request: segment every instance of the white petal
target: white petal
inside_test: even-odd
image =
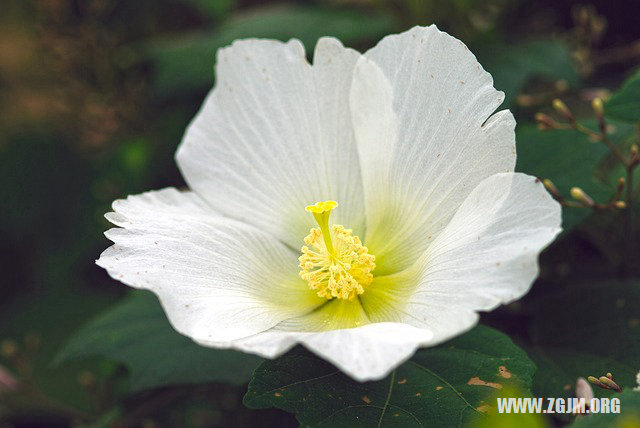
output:
[[[353,68],[359,56],[357,52],[343,47],[337,39],[323,38],[316,45],[313,67],[307,62],[302,44],[297,39],[286,43],[269,40],[243,40],[219,51],[217,58],[217,83],[187,131],[177,154],[178,165],[190,187],[226,216],[247,222],[275,236],[294,248],[298,248],[314,223],[312,216],[305,212],[305,206],[324,200],[336,200],[341,204],[332,217],[334,221],[358,232],[364,227],[363,199],[358,157],[353,135],[348,100]]]
[[[476,311],[488,311],[523,296],[529,289],[538,273],[537,256],[560,233],[561,209],[536,178],[522,174],[504,173],[489,177],[473,190],[460,207],[451,221],[412,268],[398,274],[377,279],[361,297],[364,308],[372,321],[386,321],[405,322],[434,332],[433,343],[438,343],[458,334],[470,326],[470,314]]]
[[[377,380],[384,377],[397,366],[412,356],[417,349],[431,340],[432,334],[428,331],[405,324],[395,323],[376,323],[354,328],[311,333],[307,332],[287,332],[274,329],[246,338],[224,344],[208,344],[220,347],[229,347],[243,351],[257,354],[267,358],[274,358],[282,354],[297,344],[303,344],[306,348],[335,365],[346,374],[359,381]]]
[[[404,33],[386,37],[360,59],[355,69],[350,101],[363,178],[367,223],[365,243],[376,256],[377,275],[397,272],[411,265],[444,228],[467,195],[485,178],[498,172],[512,172],[515,165],[515,122],[510,112],[504,111],[489,117],[502,102],[504,95],[493,88],[492,78],[481,66],[463,43],[432,26],[414,28]]]
[[[158,295],[173,327],[178,331],[197,340],[231,340],[255,334],[273,327],[283,320],[306,313],[325,300],[319,298],[297,275],[297,257],[295,253],[271,236],[250,226],[217,216],[196,193],[165,189],[129,197],[113,203],[114,212],[106,215],[110,221],[121,227],[109,230],[105,235],[115,243],[103,253],[97,263],[106,269],[113,278],[133,287],[151,290]]]
[[[638,385],[634,390],[635,391],[636,391],[640,392],[640,371],[639,371],[636,377],[636,381]]]

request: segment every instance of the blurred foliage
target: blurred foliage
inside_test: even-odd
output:
[[[612,170],[607,162],[610,152],[604,144],[591,140],[582,133],[572,130],[553,130],[542,132],[531,124],[517,127],[517,149],[518,153],[517,170],[540,177],[551,179],[560,191],[568,194],[571,187],[578,185],[595,200],[603,202],[607,201],[616,193],[617,179],[622,175],[620,171]],[[563,229],[568,231],[575,227],[591,213],[586,209],[565,208],[563,212]],[[635,134],[633,126],[617,123],[611,136],[612,140],[619,144]],[[583,125],[591,129],[598,129],[594,120],[584,120]]]
[[[622,87],[611,96],[606,105],[606,114],[612,118],[631,123],[640,122],[640,70],[637,70],[630,78],[625,81]]]
[[[377,14],[362,14],[354,10],[330,9],[315,7],[263,7],[246,14],[230,19],[212,33],[194,34],[153,41],[142,46],[143,58],[150,61],[155,70],[155,89],[161,94],[172,94],[209,88],[213,82],[214,52],[238,39],[253,37],[276,39],[285,41],[294,37],[300,39],[310,51],[320,37],[331,36],[338,38],[348,46],[379,38],[394,30],[393,22],[388,16]]]
[[[630,388],[635,386],[635,375],[638,371],[637,363],[640,352],[640,317],[637,304],[640,300],[640,284],[635,281],[630,282],[607,282],[570,284],[559,290],[540,296],[538,302],[532,302],[531,309],[533,316],[530,326],[532,342],[540,346],[561,347],[579,353],[591,354],[608,360],[612,367],[594,375],[601,376],[608,371],[617,375],[622,387]],[[579,296],[579,308],[573,308]],[[614,367],[620,368],[619,377]]]
[[[99,426],[296,426],[294,417],[279,410],[248,410],[242,406],[243,383],[258,362],[255,358],[200,348],[171,330],[154,298],[147,295],[124,296],[128,290],[92,263],[110,243],[100,234],[110,226],[102,217],[113,199],[150,189],[184,185],[172,158],[181,135],[214,80],[215,50],[240,37],[301,38],[310,56],[317,38],[330,34],[362,52],[375,44],[383,35],[432,22],[465,42],[490,72],[518,121],[518,170],[553,180],[563,194],[578,185],[599,202],[611,197],[622,171],[605,146],[573,131],[538,131],[532,121],[537,110],[549,113],[552,99],[565,98],[579,122],[595,131],[599,129],[590,106],[592,98],[610,96],[604,107],[613,143],[627,154],[637,134],[640,54],[640,35],[637,30],[638,2],[585,1],[585,8],[577,2],[509,0],[354,0],[261,2],[246,0],[6,0],[0,18],[0,172],[2,211],[0,226],[0,271],[3,275],[0,304],[0,365],[20,381],[18,393],[0,393],[0,426],[64,426],[84,424]],[[637,262],[623,270],[625,260],[637,260],[640,248],[622,244],[634,238],[622,226],[624,213],[564,208],[564,235],[542,257],[540,278],[525,300],[483,316],[483,322],[506,332],[539,366],[532,385],[534,396],[568,396],[578,376],[601,375],[609,370],[627,390],[640,361],[637,280],[613,281],[620,275],[639,277]],[[575,425],[636,424],[637,396],[624,392],[623,414],[581,418]],[[480,422],[496,426],[509,423],[492,414]],[[564,424],[573,417],[556,417],[551,423]],[[60,365],[51,365],[53,357],[62,349]],[[596,389],[596,395],[613,396],[611,392]],[[530,418],[531,427],[541,423],[538,418]],[[266,362],[263,369],[283,362]],[[252,407],[274,406],[266,401]]]
[[[476,52],[480,62],[492,75],[496,88],[505,92],[505,107],[513,107],[517,97],[529,81],[534,77],[543,77],[558,82],[563,86],[577,87],[580,80],[572,62],[570,52],[566,44],[556,40],[543,40],[530,41],[514,44],[497,43],[480,45]]]
[[[563,397],[573,392],[577,378],[591,376],[599,377],[611,372],[617,384],[624,389],[633,389],[636,385],[636,377],[640,352],[640,319],[637,306],[640,301],[640,287],[637,281],[623,282],[576,283],[540,296],[529,305],[533,318],[530,324],[532,348],[528,352],[539,368],[533,386],[534,395],[541,397]],[[616,397],[616,392],[594,387],[595,397]],[[568,414],[564,419],[570,419]]]
[[[96,355],[101,355],[123,363],[130,372],[131,391],[137,391],[167,385],[221,382],[225,382],[235,385],[242,385],[248,382],[253,371],[261,361],[259,357],[228,350],[216,350],[200,346],[172,329],[157,299],[151,293],[139,291],[133,293],[122,302],[111,308],[108,312],[83,326],[62,349],[54,361],[56,365],[74,358]]]

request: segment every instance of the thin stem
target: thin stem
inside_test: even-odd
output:
[[[626,189],[626,193],[627,193],[626,197],[628,205],[632,206],[634,194],[633,189],[633,172],[635,168],[636,167],[631,167],[627,170]],[[631,212],[631,210],[628,211]]]
[[[603,134],[602,140],[607,146],[618,160],[623,164],[628,171],[632,168],[629,160],[622,154],[615,144],[612,143],[606,134]]]
[[[583,125],[575,122],[573,128],[578,131],[592,138],[603,142],[609,149],[618,160],[628,169],[630,163],[628,159],[622,154],[616,145],[612,143],[607,134],[605,129],[598,133],[588,128]]]
[[[603,114],[597,112],[600,134],[600,139],[610,150],[613,154],[622,164],[625,168],[626,172],[626,209],[624,227],[625,236],[624,251],[622,267],[622,273],[625,277],[629,273],[633,262],[634,242],[635,237],[633,211],[633,171],[638,165],[638,156],[637,149],[631,151],[631,156],[628,158],[622,154],[618,148],[609,138],[605,119]]]

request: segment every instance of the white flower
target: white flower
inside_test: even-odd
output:
[[[515,122],[509,110],[492,114],[504,98],[493,86],[492,80],[463,43],[432,26],[386,37],[365,55],[343,47],[337,39],[324,38],[318,41],[311,66],[299,41],[243,40],[217,52],[217,83],[188,129],[177,154],[177,162],[191,190],[164,189],[116,201],[107,218],[118,227],[105,233],[114,243],[97,261],[114,278],[134,287],[156,292],[174,328],[204,346],[232,348],[273,358],[300,343],[358,380],[379,379],[421,347],[440,343],[471,328],[478,321],[478,311],[487,311],[525,295],[538,273],[537,255],[559,232],[560,208],[534,177],[515,173]]]
[[[638,385],[635,389],[634,387],[634,391],[636,391],[640,392],[640,373],[639,371],[636,377],[636,381]]]

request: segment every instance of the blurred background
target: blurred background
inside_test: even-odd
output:
[[[103,216],[115,198],[169,186],[185,186],[172,158],[185,128],[214,82],[214,52],[237,38],[258,37],[302,40],[309,53],[320,36],[333,35],[361,52],[371,47],[384,35],[432,23],[465,42],[494,77],[496,87],[506,93],[504,108],[511,108],[518,120],[518,169],[553,180],[562,192],[577,184],[595,195],[610,196],[619,172],[611,166],[605,150],[570,134],[538,131],[533,120],[535,112],[550,111],[551,100],[561,96],[578,116],[592,117],[590,99],[615,91],[640,63],[640,1],[485,0],[354,0],[265,2],[241,0],[3,0],[0,18],[0,394],[0,426],[65,426],[90,422],[107,426],[295,426],[294,417],[279,411],[251,411],[241,406],[245,386],[190,379],[182,386],[131,387],[132,361],[88,345],[78,354],[95,356],[53,363],[54,356],[86,322],[130,298],[127,287],[111,279],[93,263],[109,244],[102,234],[109,226]],[[533,302],[557,284],[592,278],[613,278],[630,274],[622,252],[615,250],[621,232],[611,226],[616,214],[600,214],[577,209],[566,214],[567,233],[544,254],[540,281],[528,299]],[[526,345],[535,342],[525,301],[485,316],[485,322],[496,326]],[[28,394],[9,398],[16,384],[27,385]]]

